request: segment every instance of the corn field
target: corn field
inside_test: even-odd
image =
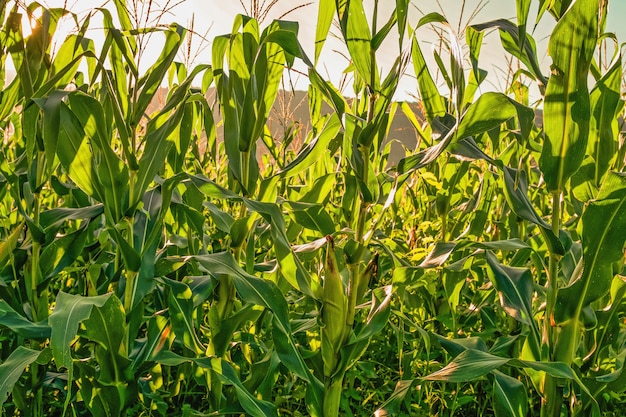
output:
[[[624,142],[624,64],[620,40],[605,28],[613,0],[515,0],[516,18],[473,23],[459,30],[441,13],[427,13],[415,22],[409,15],[411,0],[396,0],[391,16],[379,15],[378,0],[318,0],[314,52],[306,54],[296,21],[266,21],[265,3],[252,2],[234,19],[232,32],[210,39],[211,63],[180,62],[193,32],[175,22],[142,20],[125,0],[114,0],[83,15],[39,4],[0,0],[0,403],[6,416],[457,416],[626,416],[626,263],[626,146]],[[286,94],[284,79],[296,64],[306,68],[309,129],[292,122],[278,135],[267,124],[278,96]],[[515,62],[505,90],[492,91],[483,84],[488,74],[480,52],[486,37],[498,37],[503,49],[502,63]],[[330,82],[318,62],[328,37],[336,35],[347,50],[347,90]],[[389,156],[398,141],[389,128],[399,114],[410,121],[418,143],[395,160]],[[549,39],[549,71],[541,65],[532,26],[547,19],[555,23]],[[401,76],[412,75],[420,109],[395,99]],[[395,62],[386,71],[377,59],[384,41],[397,50]],[[74,21],[77,29],[55,44],[57,27],[62,20]],[[433,27],[440,35],[440,48],[429,48],[421,39]],[[161,44],[159,55],[143,54],[147,40]],[[103,34],[102,46],[88,36],[93,29]],[[103,27],[91,28],[96,15]]]

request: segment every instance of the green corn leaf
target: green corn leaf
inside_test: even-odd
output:
[[[528,197],[528,184],[525,171],[518,171],[503,165],[500,160],[494,163],[502,170],[504,185],[504,193],[508,204],[513,212],[521,218],[531,222],[539,226],[550,252],[563,255],[565,252],[564,244],[565,238],[561,234],[557,237],[548,223],[541,217],[537,213]],[[562,236],[564,241],[561,241]]]
[[[300,174],[316,162],[320,160],[323,155],[328,152],[329,145],[339,132],[341,125],[339,117],[334,113],[328,120],[321,131],[318,136],[301,149],[297,156],[286,166],[275,175],[284,178],[288,178]]]
[[[93,151],[89,152],[93,154],[96,150],[101,154],[101,164],[91,163],[95,165],[94,169],[101,186],[102,197],[104,198],[105,208],[113,217],[112,221],[117,222],[128,207],[128,187],[129,177],[127,165],[115,153],[111,147],[111,127],[107,125],[105,121],[104,110],[98,100],[85,94],[76,92],[68,96],[71,111],[80,122],[86,137],[90,139]]]
[[[120,30],[130,31],[136,28],[132,24],[130,13],[128,6],[126,2],[122,0],[114,0],[113,2],[115,6],[118,18],[120,22]],[[133,38],[130,39],[133,39],[130,43],[133,51],[136,51],[137,47],[136,43],[135,43]]]
[[[57,90],[52,92],[47,99],[41,101],[43,101],[40,105],[43,111],[43,134],[44,148],[46,156],[45,169],[48,176],[54,167],[54,163],[59,135],[60,111],[62,100],[66,97],[68,93],[64,91]],[[35,103],[41,100],[35,99]]]
[[[397,167],[398,173],[404,175],[426,166],[435,161],[453,141],[459,125],[455,125],[451,128],[446,130],[442,139],[435,145],[429,147],[413,155],[401,159],[398,163]]]
[[[34,323],[15,311],[8,303],[3,300],[0,300],[0,323],[1,325],[10,329],[17,334],[24,338],[41,339],[45,339],[50,337],[50,327],[45,323]]]
[[[517,26],[508,20],[504,19],[498,19],[484,23],[470,26],[475,30],[481,32],[491,28],[498,28],[500,32],[501,42],[505,50],[520,60],[526,67],[539,83],[540,89],[543,89],[548,80],[542,74],[537,55],[535,43],[534,39],[527,33],[524,40],[522,40]],[[520,44],[522,47],[520,51]]]
[[[437,335],[435,336],[442,348],[446,350],[452,356],[456,357],[463,352],[467,350],[475,350],[483,352],[488,352],[487,346],[485,342],[482,338],[476,336],[472,336],[463,338],[454,339],[450,339]]]
[[[71,343],[77,335],[79,324],[83,321],[88,319],[94,306],[98,307],[102,307],[113,293],[94,297],[85,297],[77,295],[73,295],[60,291],[56,299],[56,306],[49,318],[49,324],[51,328],[51,336],[50,343],[55,361],[58,368],[69,368],[72,366]]]
[[[263,308],[258,306],[247,305],[225,319],[220,321],[219,326],[214,326],[211,341],[215,356],[222,356],[226,354],[233,339],[233,335],[243,327],[247,322],[254,322],[259,319],[260,315],[262,314]]]
[[[466,382],[475,380],[495,371],[500,367],[504,365],[508,365],[520,368],[529,368],[533,370],[545,372],[554,377],[572,380],[591,398],[591,394],[583,382],[573,370],[566,364],[562,362],[542,362],[530,361],[500,357],[484,351],[472,349],[466,349],[459,354],[455,359],[442,369],[424,377],[425,380],[434,380],[450,382]],[[592,402],[594,409],[598,410],[598,404],[592,397]]]
[[[331,26],[335,11],[335,0],[322,0],[319,2],[318,15],[318,20],[316,25],[314,61],[317,64],[321,51],[326,40]]]
[[[282,361],[298,376],[310,382],[314,381],[314,378],[297,349],[292,337],[288,311],[286,301],[278,287],[273,283],[246,273],[235,261],[230,252],[224,252],[208,255],[199,255],[192,257],[205,268],[215,274],[226,274],[231,277],[236,288],[242,299],[269,309],[274,313],[274,322],[273,329],[276,339],[282,339],[277,347]]]
[[[377,33],[372,37],[371,43],[371,47],[373,51],[378,51],[381,45],[387,37],[393,27],[397,22],[398,17],[395,11],[394,11],[383,27],[379,29]]]
[[[299,24],[296,22],[284,21],[280,20],[275,22],[275,23],[279,29],[275,29],[263,37],[263,41],[266,43],[276,43],[282,48],[287,55],[286,59],[286,63],[290,68],[293,64],[293,58],[300,58],[309,68],[314,66],[306,54],[302,46],[298,40],[298,36]]]
[[[553,61],[552,73],[547,86],[544,110],[544,128],[546,137],[539,162],[540,167],[549,190],[562,191],[567,181],[580,167],[586,151],[589,132],[590,114],[590,99],[587,86],[589,69],[596,44],[598,20],[598,0],[577,0],[557,24],[550,38],[549,51]]]
[[[408,393],[410,399],[410,391],[416,380],[411,379],[409,380],[401,380],[397,382],[393,392],[375,412],[374,415],[383,417],[393,415],[399,412],[401,404],[404,402]]]
[[[532,308],[533,284],[530,269],[508,267],[499,263],[495,256],[490,251],[486,251],[486,259],[491,271],[490,278],[499,294],[501,303],[506,312],[517,320],[523,323],[533,327],[533,330],[537,330],[537,337],[539,332],[535,327]]]
[[[193,294],[189,286],[181,282],[171,280],[166,278],[162,278],[163,282],[169,287],[168,306],[169,304],[169,314],[175,336],[182,342],[184,346],[198,354],[206,353],[206,348],[200,340],[196,332],[196,326],[194,322],[196,319],[195,309],[193,299]],[[223,340],[230,340],[230,338],[223,338]]]
[[[141,267],[142,263],[142,258],[137,250],[132,246],[132,242],[128,242],[119,230],[114,226],[107,228],[112,240],[119,246],[123,261],[124,261],[124,265],[129,272],[134,273],[139,271]]]
[[[57,237],[51,244],[45,247],[41,255],[40,267],[43,278],[47,278],[59,273],[65,268],[73,263],[81,254],[87,240],[89,233],[87,227],[82,227],[78,230],[62,237]]]
[[[398,164],[398,173],[406,174],[430,164],[451,144],[463,138],[479,134],[497,127],[513,117],[522,114],[526,120],[527,109],[511,100],[502,93],[484,93],[477,101],[470,106],[462,117],[460,124],[449,129],[438,144],[421,151],[414,155],[401,159]]]
[[[408,16],[408,12],[410,1],[408,0],[396,0],[396,6],[395,11],[397,19],[398,30],[399,36],[399,49],[402,50]]]
[[[287,202],[286,204],[291,207],[291,214],[297,223],[308,229],[318,231],[323,235],[328,235],[335,232],[335,223],[331,217],[322,205],[316,204],[297,202]]]
[[[493,401],[494,407],[494,413],[496,417],[525,417],[528,413],[528,407],[527,388],[521,381],[510,376],[504,374],[499,371],[493,371],[494,381],[493,385],[494,389],[494,397]]]
[[[332,84],[324,80],[322,76],[314,69],[310,67],[309,72],[309,77],[312,86],[322,93],[322,94],[330,104],[341,119],[345,113],[345,109],[349,107],[344,97]]]
[[[20,84],[19,79],[17,76],[9,85],[9,86],[2,91],[0,95],[0,120],[4,120],[11,115],[18,103],[21,98],[20,95]]]
[[[569,286],[560,290],[557,297],[557,307],[555,311],[555,320],[559,323],[570,320],[578,323],[583,308],[608,293],[613,277],[613,263],[619,261],[623,258],[623,249],[626,233],[626,175],[615,173],[609,173],[604,182],[596,199],[587,206],[582,217],[582,233],[584,269],[581,278]]]
[[[164,31],[165,39],[161,54],[152,66],[148,69],[143,77],[137,82],[141,89],[135,107],[133,117],[133,126],[138,126],[146,110],[151,102],[164,79],[185,37],[186,30],[181,26],[173,23],[168,29]]]
[[[451,362],[442,369],[426,376],[424,379],[451,382],[463,382],[472,381],[486,375],[491,372],[508,363],[510,359],[496,356],[482,351],[472,349],[468,349],[463,351]]]
[[[7,238],[0,243],[0,265],[8,265],[11,255],[17,246],[19,239],[24,229],[23,223],[15,227],[15,228]]]
[[[60,207],[44,211],[40,214],[40,226],[47,231],[53,230],[55,231],[59,229],[65,222],[73,220],[90,220],[95,218],[104,212],[104,206],[101,204],[95,204],[95,205],[77,208]]]
[[[196,359],[183,357],[168,351],[163,351],[156,356],[154,360],[162,365],[171,366],[177,366],[187,362],[191,362],[200,367],[205,369],[209,369],[215,372],[225,384],[232,385],[234,388],[241,405],[248,414],[255,417],[267,417],[278,416],[275,405],[266,401],[259,400],[247,390],[237,376],[236,372],[228,362],[220,358],[214,357]]]
[[[531,0],[516,0],[517,22],[518,26],[519,40],[519,49],[523,50],[526,37],[528,16],[530,11]]]
[[[473,75],[476,82],[479,85],[482,81],[483,77],[480,70],[478,66],[478,60],[480,53],[483,41],[484,33],[477,30],[469,25],[466,29],[465,38],[466,36],[466,42],[469,48],[470,59],[472,66]]]
[[[540,337],[540,332],[534,317],[532,305],[533,293],[533,280],[530,270],[525,268],[516,268],[510,267],[500,264],[493,254],[489,251],[486,251],[486,259],[490,269],[489,278],[498,292],[503,309],[512,317],[530,327],[532,333],[530,337],[536,355],[539,355]]]
[[[459,140],[469,136],[474,136],[495,128],[517,115],[517,109],[512,100],[502,93],[488,92],[482,95],[470,106],[462,117],[456,136]]]
[[[115,296],[107,296],[105,303],[101,306],[94,302],[89,318],[83,321],[85,329],[83,335],[90,340],[98,343],[108,351],[112,355],[126,355],[125,340],[127,336],[127,331],[126,316],[119,298]],[[116,373],[120,373],[118,369]]]
[[[558,21],[562,19],[564,15],[574,0],[554,0],[548,1],[544,0],[540,0],[541,7],[542,13],[546,10]]]
[[[426,112],[425,116],[430,123],[437,117],[443,117],[446,113],[446,107],[444,97],[440,94],[428,68],[417,38],[415,35],[412,41],[412,56],[415,74],[417,79],[421,101]]]
[[[599,186],[602,179],[615,160],[618,147],[618,131],[616,115],[624,108],[624,102],[620,98],[620,92],[622,65],[622,57],[620,53],[607,72],[597,83],[590,95],[591,119],[589,138],[586,151],[586,155],[592,156],[594,161],[594,185]]]
[[[362,1],[351,1],[347,3],[345,16],[344,17],[345,21],[342,25],[345,42],[353,62],[359,75],[365,83],[369,85],[374,89],[378,89],[378,70],[375,64],[372,46],[371,32],[367,20]]]
[[[311,276],[297,256],[294,254],[289,241],[285,232],[286,226],[282,213],[275,204],[259,202],[243,198],[240,196],[218,185],[205,177],[199,176],[193,176],[189,178],[197,188],[204,194],[211,197],[221,199],[229,199],[239,201],[243,201],[248,209],[262,215],[271,225],[271,232],[281,273],[286,280],[294,287],[306,294],[319,299],[321,293],[321,289],[317,282],[312,280]]]
[[[5,401],[7,400],[8,396],[26,368],[37,360],[43,352],[41,351],[33,350],[19,345],[0,366],[0,405],[4,405]]]
[[[51,80],[47,81],[37,92],[36,95],[41,97],[47,90],[46,84],[53,82],[54,88],[61,89],[65,88],[74,78],[79,67],[81,59],[85,56],[91,56],[93,60],[94,52],[95,51],[93,41],[87,39],[82,35],[77,35],[71,34],[65,38],[55,55],[52,64],[51,71],[52,75]]]
[[[139,165],[136,179],[132,192],[132,196],[129,205],[131,207],[135,207],[142,197],[149,186],[153,181],[156,174],[165,168],[165,162],[170,149],[176,141],[176,137],[180,134],[180,124],[184,116],[186,107],[184,102],[174,98],[174,103],[162,110],[159,115],[152,119],[148,124],[146,128],[146,145],[143,153],[139,161]],[[170,106],[177,106],[176,110],[172,112],[169,109]]]
[[[101,185],[94,167],[95,167],[94,156],[90,146],[90,142],[79,120],[64,103],[61,108],[60,117],[60,128],[57,155],[63,167],[75,184],[87,194],[102,202],[104,201],[104,197]]]

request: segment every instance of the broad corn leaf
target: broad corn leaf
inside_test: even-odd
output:
[[[581,342],[581,330],[587,315],[593,315],[593,302],[599,300],[609,292],[614,273],[614,264],[623,262],[623,249],[626,233],[626,179],[623,174],[609,173],[595,200],[591,202],[582,215],[583,267],[582,274],[570,285],[558,291],[554,318],[556,322],[561,324],[555,347],[555,358],[570,364],[573,360]]]
[[[363,2],[360,0],[355,1],[351,1],[347,3],[347,10],[344,16],[345,21],[344,32],[345,41],[352,60],[358,73],[365,83],[374,88],[378,87],[378,71],[375,65],[374,56],[372,52],[371,38],[371,34],[363,6]]]
[[[141,87],[141,91],[134,109],[133,120],[134,126],[137,126],[143,117],[145,112],[165,77],[184,39],[186,30],[180,25],[173,24],[164,32],[165,38],[165,42],[162,48],[162,52],[153,65],[146,71],[146,75],[138,81]]]
[[[520,380],[504,374],[498,371],[493,371],[494,381],[493,387],[494,389],[494,412],[496,417],[523,417],[527,416],[528,408],[527,388]]]
[[[530,10],[531,0],[516,0],[517,17],[517,21],[519,34],[519,46],[520,50],[523,49],[526,36],[528,15]]]
[[[20,377],[26,368],[38,359],[42,353],[42,351],[33,350],[20,345],[16,350],[14,350],[4,362],[0,366],[0,406],[4,404],[7,399],[9,394]]]
[[[8,303],[3,300],[0,300],[0,321],[1,325],[10,329],[17,334],[24,338],[41,339],[45,339],[50,337],[50,327],[43,322],[41,323],[34,323],[15,311]]]
[[[562,191],[567,181],[580,167],[586,151],[589,132],[590,116],[590,99],[587,86],[588,72],[596,44],[598,20],[598,0],[577,0],[557,24],[550,38],[549,53],[552,58],[552,74],[548,82],[545,99],[544,120],[545,139],[540,159],[540,167],[549,190]]]
[[[594,185],[600,185],[601,180],[615,160],[619,139],[616,115],[624,108],[624,101],[620,99],[620,91],[622,68],[622,56],[620,53],[607,72],[597,83],[590,94],[591,114],[591,123],[586,155],[592,155],[595,162],[594,167]]]
[[[582,233],[584,269],[580,278],[571,285],[559,291],[557,301],[556,319],[558,323],[570,320],[578,321],[583,308],[590,303],[603,297],[610,289],[613,276],[613,264],[623,258],[623,246],[626,239],[626,175],[611,172],[606,178],[595,201],[592,201],[582,214]]]
[[[77,335],[79,324],[90,317],[91,311],[94,306],[98,307],[102,307],[113,293],[100,296],[92,297],[85,297],[77,295],[73,295],[63,292],[59,292],[56,301],[56,306],[53,312],[49,318],[49,322],[51,329],[51,338],[50,343],[56,364],[59,369],[63,367],[69,369],[72,365],[71,349],[70,345],[72,341]]]
[[[451,362],[444,368],[425,377],[426,380],[434,380],[450,382],[464,382],[473,380],[483,376],[491,372],[508,363],[511,359],[499,357],[483,351],[472,349],[468,349],[463,351]]]
[[[334,15],[335,9],[335,0],[322,0],[319,2],[318,15],[318,20],[316,25],[315,44],[314,62],[317,63],[320,54],[329,32]]]
[[[429,122],[433,121],[435,117],[443,117],[446,113],[446,107],[444,99],[438,89],[428,68],[417,38],[414,35],[412,43],[412,55],[414,68],[417,79],[421,100],[426,112],[426,117]]]

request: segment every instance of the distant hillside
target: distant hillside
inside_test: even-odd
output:
[[[268,120],[268,126],[273,136],[276,140],[282,139],[290,128],[295,125],[299,125],[299,131],[292,145],[298,148],[305,141],[307,135],[311,128],[307,92],[303,91],[280,91],[278,95]],[[390,163],[397,162],[404,154],[402,146],[412,150],[417,146],[417,134],[405,114],[398,107],[387,140],[395,140],[401,142],[392,146],[392,152],[390,156]],[[163,106],[166,98],[167,90],[162,88],[156,95],[151,105],[147,110],[146,114],[151,114]],[[215,120],[218,125],[218,140],[223,139],[223,130],[219,123],[221,118],[214,105]],[[409,103],[418,120],[423,119],[418,103]],[[215,100],[215,89],[211,88],[208,93],[209,104],[213,104]],[[263,144],[259,142],[259,152],[267,152]],[[330,114],[331,108],[326,105],[322,108]]]
[[[268,121],[268,125],[272,134],[276,138],[282,138],[290,123],[298,123],[301,129],[301,140],[304,140],[311,127],[309,119],[309,109],[307,97],[307,92],[302,91],[286,92],[280,91],[277,99]],[[390,161],[398,161],[404,154],[402,146],[413,149],[417,146],[417,133],[404,113],[398,108],[394,117],[387,140],[398,140],[402,145],[398,144],[392,145],[392,153],[390,156]],[[417,103],[410,103],[410,106],[418,119],[422,120],[422,114]],[[329,106],[325,106],[325,111],[330,112],[331,110]]]

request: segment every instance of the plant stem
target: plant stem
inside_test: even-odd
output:
[[[325,391],[323,409],[323,417],[336,417],[339,415],[339,411],[341,396],[343,389],[343,383],[344,375],[342,372],[340,375],[336,375],[335,378],[328,378],[325,384]]]
[[[550,253],[549,261],[548,284],[546,299],[546,307],[543,326],[542,357],[542,361],[550,361],[554,360],[554,331],[552,324],[558,286],[558,268],[559,256],[554,253]],[[559,417],[561,412],[562,404],[562,388],[558,386],[558,379],[550,375],[546,374],[544,382],[543,397],[541,412],[541,417]],[[558,237],[560,228],[561,206],[561,191],[552,191],[552,232]]]
[[[41,278],[40,265],[41,245],[31,233],[32,243],[30,265],[30,283],[29,294],[33,321],[36,322],[42,321],[48,317],[48,292],[46,288],[39,293],[38,288]],[[34,185],[32,218],[36,228],[40,223],[40,217],[41,205],[39,187],[43,185],[43,180],[45,161],[45,153],[41,151],[37,154],[35,183]],[[42,379],[41,376],[45,371],[45,365],[41,365],[34,363],[31,368],[33,399],[31,410],[33,416],[42,415],[43,397]],[[43,349],[41,342],[36,340],[30,340],[31,348]]]

